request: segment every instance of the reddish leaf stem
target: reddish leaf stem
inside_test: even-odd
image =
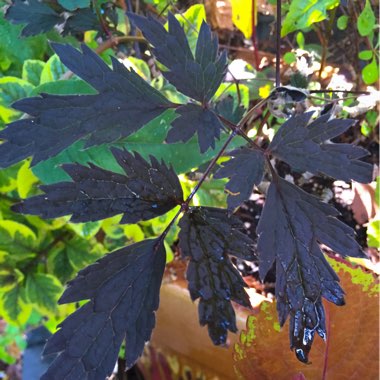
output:
[[[260,102],[250,109],[237,125],[220,115],[216,114],[217,117],[226,125],[231,129],[231,133],[217,154],[210,163],[200,179],[187,198],[181,205],[180,209],[169,223],[158,239],[156,246],[157,247],[161,244],[176,221],[181,214],[188,211],[190,202],[193,198],[208,176],[218,160],[226,150],[228,146],[236,135],[243,137],[254,149],[259,150],[265,155],[269,168],[274,179],[278,176],[268,157],[267,152],[246,135],[242,128],[249,120],[255,110],[266,102],[268,98],[260,100]]]
[[[280,53],[281,33],[281,0],[277,0],[277,5],[276,26],[276,87],[280,87]]]

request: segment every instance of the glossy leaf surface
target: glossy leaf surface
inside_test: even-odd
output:
[[[334,178],[346,181],[355,180],[366,184],[372,180],[372,165],[358,160],[362,157],[368,155],[368,151],[360,147],[349,144],[341,144],[331,143],[331,139],[341,134],[354,124],[355,120],[345,119],[331,119],[329,114],[324,115],[309,123],[312,113],[305,113],[298,116],[292,117],[284,123],[275,136],[268,149],[272,153],[289,164],[296,170],[305,171],[309,171],[315,174],[323,173]]]
[[[128,13],[129,18],[142,32],[145,38],[154,46],[153,51],[157,59],[170,70],[162,73],[179,91],[186,95],[203,103],[207,102],[211,98],[218,88],[224,76],[227,62],[227,57],[225,53],[218,55],[218,42],[216,37],[212,35],[210,28],[205,22],[202,23],[197,42],[195,56],[192,52],[183,29],[177,19],[170,12],[168,16],[168,32],[158,21],[151,17],[146,18],[132,13]]]
[[[44,351],[44,355],[60,353],[41,380],[63,379],[104,379],[111,374],[116,362],[122,341],[126,340],[126,362],[128,367],[132,366],[141,354],[145,344],[150,338],[152,330],[155,325],[155,313],[159,304],[159,292],[166,260],[165,250],[162,243],[154,239],[143,241],[111,253],[79,272],[77,277],[68,283],[68,287],[61,298],[60,303],[77,302],[81,300],[89,299],[91,300],[73,313],[60,325],[60,329],[49,339]]]
[[[226,186],[225,189],[228,194],[227,202],[229,210],[233,210],[246,200],[248,200],[253,190],[254,185],[258,185],[261,183],[264,173],[264,167],[265,159],[263,153],[260,151],[251,149],[246,147],[232,151],[230,154],[233,158],[228,161],[222,163],[222,167],[215,173],[214,178],[224,178],[228,177],[229,181]]]
[[[228,256],[231,255],[248,260],[253,260],[253,243],[249,237],[242,233],[242,223],[236,216],[228,216],[227,210],[213,208],[199,207],[193,208],[181,219],[179,225],[181,229],[179,237],[182,256],[190,258],[187,273],[190,295],[193,300],[200,298],[198,309],[200,325],[208,325],[209,334],[214,344],[225,344],[227,337],[227,331],[237,332],[235,313],[230,301],[234,301],[244,306],[250,307],[249,297],[243,288],[247,286],[239,273],[232,264]]]
[[[113,59],[113,70],[110,69],[100,57],[85,45],[82,46],[82,52],[68,45],[53,44],[54,49],[64,64],[73,72],[89,83],[99,93],[95,95],[69,95],[63,96],[43,94],[39,97],[29,98],[18,101],[13,105],[16,109],[31,115],[31,119],[22,119],[10,124],[8,128],[0,133],[0,138],[8,140],[0,146],[0,167],[6,167],[29,156],[33,156],[32,165],[55,155],[78,140],[86,137],[86,146],[97,145],[118,140],[131,134],[139,129],[151,120],[163,112],[169,103],[161,94],[150,86],[134,72],[130,71],[117,60]]]
[[[276,297],[280,326],[284,325],[286,320],[290,315],[290,343],[300,361],[308,362],[308,354],[311,347],[316,332],[324,339],[326,338],[325,314],[322,304],[322,297],[338,305],[344,305],[343,291],[338,283],[339,279],[324,257],[318,243],[323,243],[338,253],[345,256],[363,257],[363,253],[354,238],[354,230],[335,218],[338,214],[337,210],[282,179],[277,180],[270,185],[263,211],[257,230],[259,237],[258,243],[259,265],[260,276],[262,280],[274,264],[276,269]]]
[[[134,223],[141,220],[147,220],[163,214],[181,203],[183,195],[181,186],[174,171],[152,157],[150,164],[137,154],[133,155],[125,151],[114,149],[113,153],[117,161],[124,171],[124,175],[105,170],[94,165],[88,167],[77,164],[65,164],[63,169],[72,177],[72,182],[64,182],[40,187],[45,194],[30,198],[14,206],[13,210],[22,213],[37,215],[47,218],[52,218],[72,214],[71,221],[76,222],[95,221],[123,213],[122,223]]]

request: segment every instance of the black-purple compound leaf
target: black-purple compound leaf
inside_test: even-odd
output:
[[[218,44],[217,37],[212,34],[209,26],[204,22],[202,23],[197,42],[196,48],[195,57],[191,51],[184,31],[177,19],[170,12],[168,16],[168,31],[156,20],[151,17],[146,18],[132,13],[127,13],[130,19],[142,32],[145,37],[153,46],[153,52],[159,61],[169,69],[162,73],[179,91],[186,95],[203,103],[207,102],[214,94],[218,88],[224,76],[227,66],[227,57],[225,53],[218,55]]]
[[[86,8],[82,9],[78,9],[71,13],[70,17],[67,18],[63,28],[62,34],[65,35],[74,34],[82,32],[95,30],[96,31],[101,31],[102,28],[98,18],[97,17],[95,12],[90,8]]]
[[[208,325],[209,334],[214,344],[218,345],[226,343],[227,331],[237,332],[235,313],[230,301],[234,301],[246,307],[250,307],[249,297],[243,288],[247,286],[239,273],[232,264],[228,255],[232,255],[247,260],[253,260],[253,241],[242,232],[243,225],[236,216],[230,216],[226,210],[204,207],[193,207],[180,221],[179,225],[181,229],[179,234],[180,248],[183,256],[190,259],[187,272],[187,279],[189,283],[189,289],[192,300],[199,298],[199,320],[201,325]]]
[[[125,338],[127,367],[132,366],[141,354],[145,343],[150,339],[151,333],[155,325],[155,313],[159,305],[159,292],[166,260],[164,245],[156,239],[142,241],[113,252],[107,255],[95,263],[80,271],[75,279],[69,282],[67,287],[59,302],[64,303],[76,302],[89,299],[90,301],[82,306],[62,322],[59,329],[49,340],[44,350],[44,355],[59,354],[41,379],[46,380],[68,380],[79,379],[83,380],[104,379],[111,374],[117,360],[120,347]]]
[[[309,123],[312,113],[307,113],[292,117],[284,123],[275,136],[268,149],[274,155],[291,165],[295,170],[304,171],[309,171],[316,174],[321,173],[345,181],[355,180],[366,184],[372,180],[372,166],[369,164],[358,160],[370,153],[361,147],[348,144],[338,144],[330,142],[330,139],[336,137],[344,132],[356,122],[350,119],[331,119],[329,114],[321,116],[314,121]]]
[[[298,359],[304,362],[308,362],[308,355],[316,332],[323,338],[326,339],[325,315],[322,303],[322,297],[338,305],[344,305],[344,293],[338,283],[339,279],[327,262],[318,244],[324,244],[343,256],[363,257],[363,253],[354,237],[354,231],[336,218],[338,211],[331,206],[320,201],[315,197],[282,179],[278,178],[269,188],[264,208],[257,230],[259,237],[258,242],[259,266],[260,276],[263,281],[271,266],[275,264],[276,272],[276,296],[279,321],[282,326],[290,314],[290,338],[291,348],[294,348]]]
[[[33,156],[33,165],[57,154],[78,140],[85,138],[88,146],[109,143],[128,136],[132,134],[163,112],[169,104],[168,100],[146,82],[133,71],[129,70],[114,58],[112,71],[98,55],[85,45],[82,46],[82,52],[68,45],[52,44],[53,48],[65,65],[73,72],[89,83],[99,93],[94,95],[74,95],[66,96],[42,94],[38,97],[23,99],[15,103],[13,107],[32,116],[32,118],[19,120],[12,123],[4,130],[0,132],[0,138],[7,140],[0,147],[0,167],[7,167],[29,156]]]
[[[248,147],[243,147],[228,154],[234,158],[222,163],[222,167],[215,173],[214,178],[230,178],[229,182],[226,185],[225,189],[228,194],[227,202],[229,210],[233,210],[246,200],[248,200],[252,192],[254,185],[259,185],[263,179],[265,158],[262,152]]]
[[[63,8],[57,11],[44,2],[36,0],[14,0],[7,9],[4,17],[15,24],[26,24],[21,33],[23,37],[31,36],[46,32],[55,27],[61,31],[63,35],[71,34],[91,30],[100,30],[101,26],[95,13],[91,8],[77,9],[68,12]]]
[[[121,223],[135,223],[141,220],[147,220],[163,214],[182,202],[183,197],[181,185],[173,169],[151,157],[149,163],[136,153],[133,155],[125,151],[111,149],[119,165],[124,169],[126,175],[115,173],[92,165],[88,167],[78,164],[66,164],[62,167],[72,177],[72,182],[63,182],[50,185],[40,186],[45,194],[32,197],[12,207],[14,211],[27,214],[38,215],[44,218],[53,218],[72,214],[71,221],[78,222],[96,221],[119,214],[124,213]]]
[[[22,29],[21,35],[25,37],[34,35],[46,32],[53,28],[56,25],[63,23],[65,21],[63,17],[46,4],[37,0],[30,0],[26,1],[20,0],[14,0],[5,13],[5,18],[16,24],[28,24]]]
[[[172,127],[169,131],[166,140],[169,143],[174,143],[179,141],[186,142],[197,133],[198,137],[198,141],[201,153],[206,152],[208,148],[215,148],[215,140],[220,138],[220,131],[225,128],[220,122],[216,115],[211,110],[203,108],[194,104],[188,104],[180,107],[175,111],[181,116],[172,122]]]

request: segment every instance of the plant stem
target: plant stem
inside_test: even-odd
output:
[[[215,165],[217,161],[223,154],[228,146],[236,135],[238,130],[233,130],[217,154],[210,163],[200,179],[187,198],[181,205],[181,207],[165,229],[160,236],[156,244],[156,248],[160,245],[167,235],[169,231],[182,212],[187,212],[189,208],[189,204]]]
[[[238,132],[239,131],[235,130],[231,132],[231,133],[216,156],[213,159],[210,163],[206,170],[203,174],[201,178],[188,197],[185,202],[186,205],[189,206],[188,205],[205,180],[210,173],[217,161],[222,155],[234,137],[235,137]]]
[[[281,0],[277,0],[277,5],[276,26],[276,87],[280,87],[280,53],[281,33]]]
[[[104,32],[106,35],[111,37],[111,33],[108,28],[105,22],[97,5],[96,0],[92,0],[92,5],[96,13],[98,19]]]
[[[259,150],[265,155],[267,163],[270,169],[272,176],[274,179],[278,176],[270,161],[266,151],[258,145],[246,135],[242,128],[250,118],[255,110],[267,101],[267,98],[262,100],[250,109],[245,116],[241,119],[237,125],[218,114],[215,115],[226,125],[231,129],[231,133],[217,154],[210,163],[200,179],[187,198],[182,204],[180,208],[176,214],[159,237],[156,244],[156,250],[163,241],[171,228],[182,213],[186,213],[189,209],[189,204],[210,173],[217,161],[223,154],[235,136],[238,135],[244,138],[254,149]]]

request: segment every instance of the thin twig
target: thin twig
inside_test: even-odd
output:
[[[277,4],[276,29],[276,87],[279,87],[280,85],[281,80],[280,75],[280,55],[281,35],[281,0],[277,0]]]
[[[187,198],[181,205],[181,207],[173,218],[160,236],[156,244],[156,247],[160,245],[167,235],[169,231],[178,218],[183,212],[187,212],[189,208],[189,205],[194,196],[210,173],[217,161],[223,154],[228,146],[236,135],[237,134],[237,130],[232,131],[228,138],[225,142],[222,147],[217,154],[210,163],[200,179]]]

